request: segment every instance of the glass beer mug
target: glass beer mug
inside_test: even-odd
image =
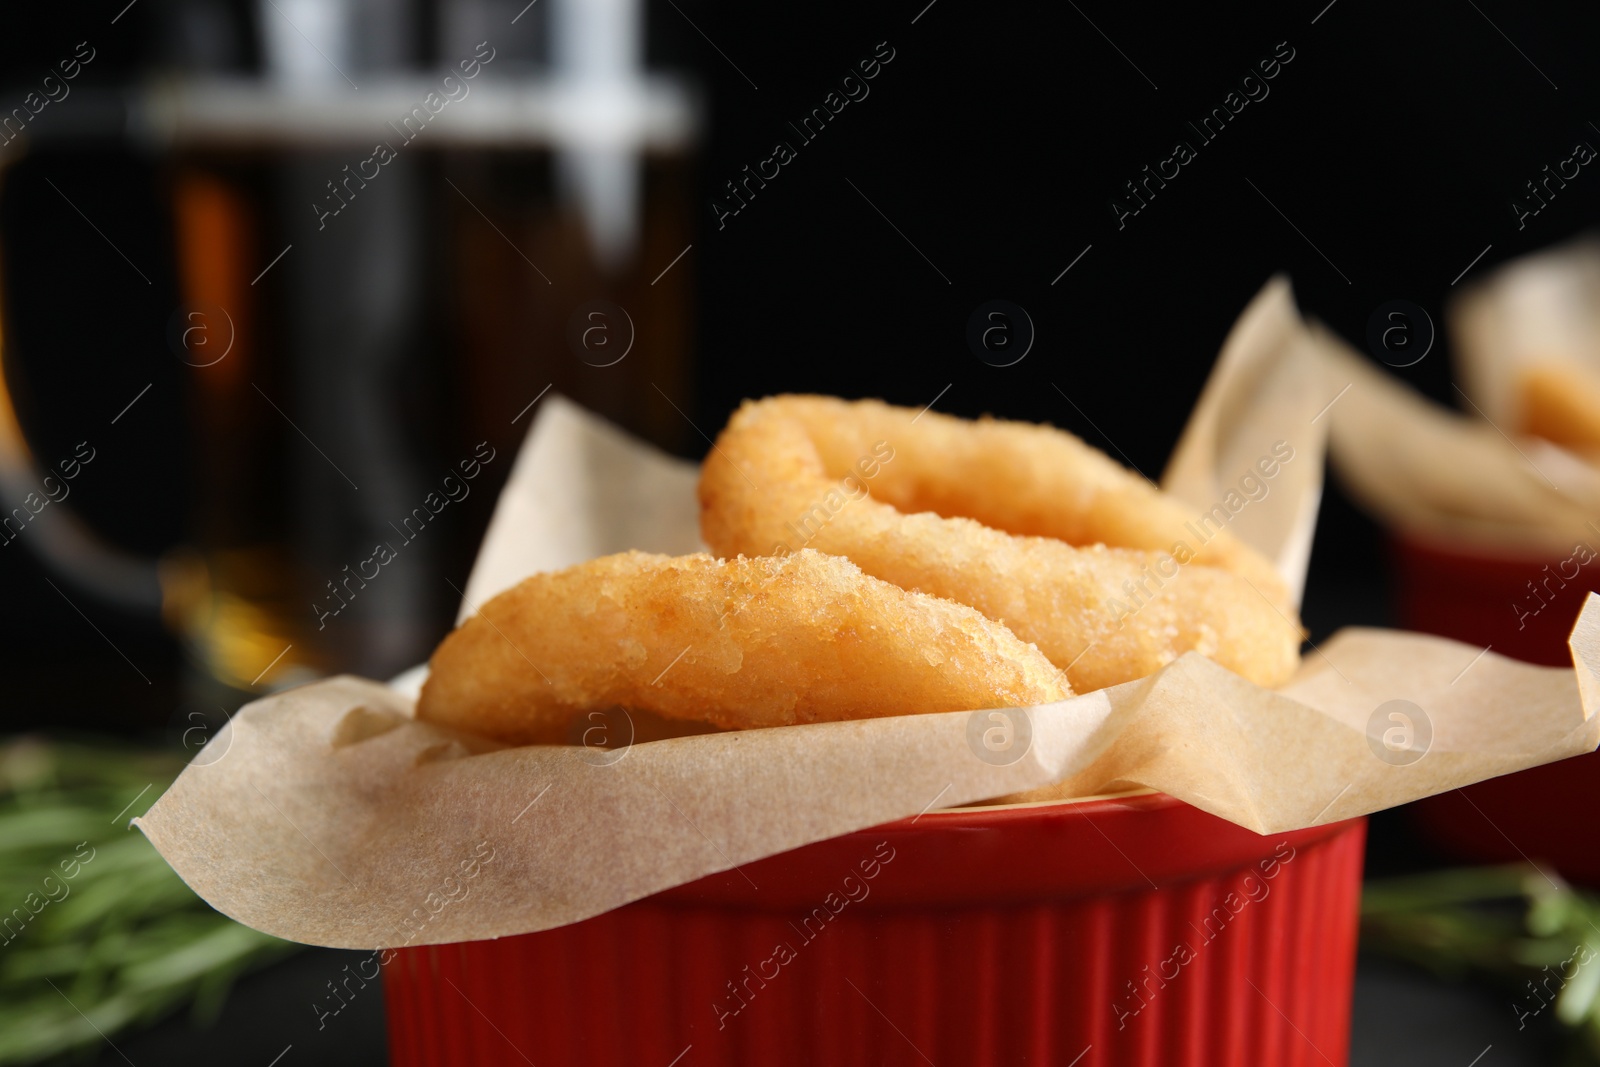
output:
[[[691,244],[687,152],[697,129],[693,98],[679,82],[641,71],[642,8],[635,0],[561,1],[536,9],[490,0],[443,3],[431,66],[409,68],[408,5],[377,0],[281,0],[256,11],[262,53],[256,74],[208,71],[201,62],[173,78],[111,89],[80,85],[58,115],[42,114],[26,145],[0,150],[0,196],[8,220],[65,200],[105,241],[81,254],[122,255],[112,239],[129,215],[110,213],[82,169],[84,144],[144,154],[147,209],[162,231],[163,256],[126,264],[141,326],[127,335],[165,364],[148,387],[182,418],[190,489],[183,545],[155,557],[111,545],[74,512],[73,479],[94,476],[95,439],[80,452],[26,439],[7,383],[37,401],[61,386],[29,321],[28,280],[8,272],[0,330],[0,493],[8,507],[0,532],[27,544],[65,591],[161,618],[185,640],[201,687],[238,699],[342,669],[383,678],[421,660],[452,620],[468,560],[539,397],[553,388],[668,448],[683,444],[689,428],[672,406],[687,407],[689,269],[677,261]],[[24,225],[0,234],[8,265],[25,254]],[[594,308],[610,309],[599,336],[585,331]]]

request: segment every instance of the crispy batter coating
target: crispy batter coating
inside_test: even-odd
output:
[[[717,554],[778,554],[806,547],[849,557],[871,576],[975,607],[1039,647],[1083,692],[1148,675],[1186,651],[1198,651],[1260,685],[1282,685],[1297,667],[1301,632],[1280,580],[1267,560],[1224,530],[1194,520],[1180,504],[1070,434],[1048,427],[983,418],[976,422],[869,401],[849,402],[828,397],[784,396],[743,404],[706,458],[699,487],[703,538]]]
[[[719,560],[704,554],[676,558],[635,552],[608,556],[558,572],[536,575],[492,599],[438,646],[417,707],[418,718],[518,744],[564,742],[574,716],[615,707],[735,728],[1038,704],[1072,696],[1066,676],[1035,648],[970,607],[916,593],[870,577],[847,559],[803,550],[787,557]]]

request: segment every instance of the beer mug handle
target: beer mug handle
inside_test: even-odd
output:
[[[42,471],[24,436],[7,386],[4,324],[0,322],[0,499],[6,508],[0,516],[0,550],[31,551],[50,574],[98,600],[140,615],[159,616],[164,605],[159,560],[126,552],[102,539],[64,502],[70,494],[70,479],[63,472]]]

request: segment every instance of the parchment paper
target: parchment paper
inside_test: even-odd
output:
[[[1422,397],[1396,377],[1381,370],[1327,331],[1316,331],[1332,381],[1345,392],[1332,410],[1330,452],[1335,469],[1356,498],[1391,525],[1450,544],[1468,543],[1506,552],[1570,551],[1575,540],[1600,536],[1586,527],[1600,512],[1600,472],[1562,449],[1538,439],[1512,437],[1486,421],[1449,410]]]
[[[1600,533],[1592,524],[1600,512],[1600,471],[1585,459],[1547,441],[1519,433],[1516,372],[1539,362],[1570,362],[1600,369],[1600,244],[1588,241],[1513,261],[1461,295],[1448,314],[1462,414],[1428,400],[1405,385],[1399,375],[1381,370],[1326,330],[1313,330],[1335,388],[1349,387],[1332,412],[1330,451],[1336,471],[1363,504],[1392,526],[1445,544],[1470,545],[1506,555],[1565,557],[1579,541],[1593,543]]]
[[[1293,461],[1283,466],[1265,500],[1251,502],[1229,524],[1234,533],[1272,559],[1296,603],[1300,603],[1321,494],[1326,428],[1319,417],[1336,393],[1318,356],[1318,345],[1295,307],[1288,278],[1279,276],[1271,279],[1246,308],[1225,341],[1218,361],[1163,474],[1162,489],[1200,511],[1207,511],[1230,492],[1278,442],[1287,442],[1297,450]]]
[[[1468,288],[1450,308],[1449,319],[1456,374],[1462,389],[1485,419],[1510,431],[1520,424],[1514,387],[1516,371],[1540,362],[1567,362],[1600,371],[1600,240],[1590,237],[1515,260]]]
[[[1138,786],[1160,790],[1262,834],[1339,820],[1594,748],[1600,741],[1600,602],[1590,598],[1574,636],[1577,670],[1531,667],[1440,638],[1350,630],[1324,644],[1283,691],[1266,691],[1192,653],[1145,679],[1040,708],[1007,710],[1019,743],[1004,764],[972,739],[993,722],[985,710],[681,737],[618,749],[503,746],[414,721],[410,697],[372,681],[338,677],[266,698],[241,709],[137,825],[200,896],[242,923],[288,939],[329,946],[375,948],[501,937],[575,922],[678,884],[841,833],[1067,780],[1079,796]],[[626,547],[682,552],[697,544],[692,468],[630,440],[558,397],[546,398],[500,502],[466,598],[473,605],[531,572]],[[1236,480],[1220,458],[1211,472],[1186,449],[1208,448],[1213,456],[1252,457],[1258,441],[1231,432],[1280,433],[1258,404],[1291,405],[1300,414],[1328,403],[1320,376],[1281,368],[1300,325],[1284,290],[1269,290],[1252,308],[1271,329],[1242,325],[1231,340],[1259,338],[1219,366],[1169,479],[1203,487],[1190,502]],[[1283,560],[1321,485],[1313,476],[1276,485],[1278,521],[1251,528]],[[1398,699],[1416,729],[1414,745],[1397,751],[1381,742]],[[1320,456],[1319,421],[1309,421],[1295,441]],[[1293,381],[1317,396],[1283,395]]]
[[[544,401],[504,488],[471,573],[457,617],[458,624],[477,611],[477,606],[531,574],[560,569],[603,555],[634,549],[677,555],[703,550],[698,528],[697,466],[643,445],[607,422],[594,418],[556,393]]]

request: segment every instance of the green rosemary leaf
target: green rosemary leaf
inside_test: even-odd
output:
[[[235,924],[195,896],[128,821],[151,806],[182,767],[169,755],[125,748],[58,744],[25,739],[0,746],[0,1066],[33,1063],[93,1046],[125,1030],[192,1005],[198,1017],[214,1017],[235,977],[299,947]]]

